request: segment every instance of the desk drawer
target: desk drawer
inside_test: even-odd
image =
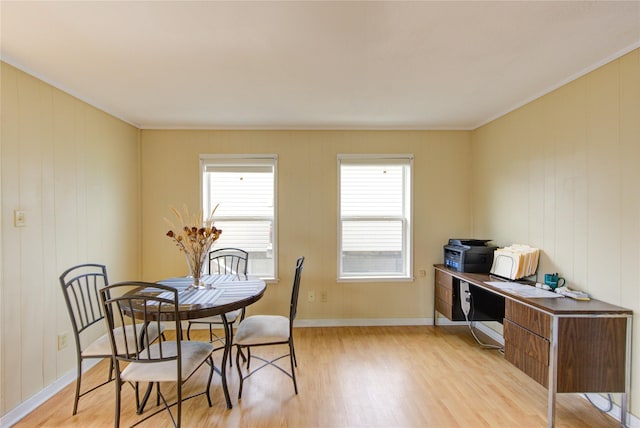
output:
[[[452,284],[453,280],[452,276],[437,270],[435,272],[435,277],[434,292],[435,302],[434,302],[436,311],[444,315],[447,319],[452,320],[453,316],[454,296],[454,292]]]
[[[435,310],[443,315],[450,320],[455,320],[456,317],[454,309],[457,297],[453,284],[454,280],[452,276],[444,272],[435,269],[434,299]]]
[[[503,326],[504,327],[503,334],[505,344],[504,349],[505,359],[513,364],[529,376],[545,387],[548,385],[549,347],[549,341],[542,337],[506,319],[505,318]]]
[[[551,316],[535,309],[512,300],[507,300],[505,303],[505,318],[510,321],[530,331],[549,340],[551,339]]]
[[[451,304],[444,301],[440,299],[436,299],[435,302],[435,307],[436,311],[440,313],[450,320],[453,320],[453,307]]]
[[[435,270],[435,281],[436,285],[439,285],[444,288],[449,290],[453,290],[453,276],[439,270]]]
[[[454,294],[453,289],[447,288],[439,284],[435,284],[435,296],[436,300],[440,300],[449,306],[453,306],[454,300]]]

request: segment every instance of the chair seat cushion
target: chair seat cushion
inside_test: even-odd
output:
[[[82,351],[82,357],[109,357],[112,353],[108,334],[105,334],[99,338]],[[147,334],[149,334],[149,342],[155,341],[164,330],[163,325],[158,332],[157,323],[152,323],[148,325]],[[115,328],[115,338],[118,349],[124,349],[124,342],[123,333],[121,328]],[[135,342],[133,344],[134,336],[132,332],[133,325],[127,325],[125,328],[127,332],[126,336],[129,340],[129,350],[136,350]],[[144,326],[143,322],[135,325],[138,331],[138,338],[141,333]]]
[[[289,340],[289,319],[283,316],[271,315],[255,315],[245,319],[240,323],[234,336],[234,343],[241,345],[252,345],[273,343],[280,342],[285,342]]]
[[[121,379],[128,382],[173,382],[177,381],[177,360],[172,360],[151,363],[145,362],[130,362],[122,372]],[[214,346],[208,342],[190,341],[181,341],[182,365],[182,371],[181,376],[183,381],[189,378],[204,362],[211,354],[214,350]],[[155,343],[148,348],[148,355],[147,350],[142,351],[140,355],[140,359],[145,359],[150,354],[152,358],[158,358],[160,354],[160,346],[162,343],[162,357],[177,356],[177,345],[175,341],[165,341],[161,343]]]
[[[221,315],[216,315],[210,317],[200,318],[189,321],[192,323],[206,323],[219,324],[223,324],[222,320]],[[223,314],[226,316],[228,323],[234,323],[240,317],[242,310],[236,310]]]

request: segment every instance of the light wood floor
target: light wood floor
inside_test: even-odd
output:
[[[413,327],[370,327],[300,328],[295,330],[299,395],[295,395],[290,379],[275,369],[266,368],[245,382],[242,401],[237,401],[237,373],[234,367],[228,374],[234,408],[227,411],[218,375],[212,382],[213,407],[209,408],[204,395],[188,401],[183,405],[183,427],[329,427],[547,427],[547,391],[507,362],[498,351],[481,349],[472,339],[467,328],[458,326],[417,326]],[[18,423],[16,427],[113,427],[114,383],[110,383],[80,400],[78,415],[71,416],[73,401],[73,383]],[[616,427],[619,423],[598,410],[577,394],[558,394],[556,427]],[[124,387],[122,426],[129,426],[140,418],[135,414],[132,388]],[[86,381],[96,383],[107,376],[108,364],[101,363],[89,371]],[[165,411],[139,426],[149,427],[171,426],[168,415]],[[205,383],[207,370],[202,367],[195,378],[190,380],[190,390],[200,390]],[[199,339],[206,340],[204,332],[199,330]]]

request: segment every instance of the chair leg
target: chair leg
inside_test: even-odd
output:
[[[147,386],[147,388],[141,402],[137,404],[137,411],[136,413],[140,415],[144,412],[144,409],[152,391],[153,385],[154,384],[150,382]],[[138,382],[136,382],[136,388],[138,388]],[[138,395],[138,391],[136,391],[136,395]]]
[[[289,343],[290,353],[291,373],[294,386],[295,394],[298,394],[297,381],[296,382],[295,368],[297,365],[295,362],[295,352],[294,350],[293,341],[290,339]]]
[[[240,354],[242,354],[242,349],[240,346],[236,346],[236,368],[238,371],[238,378],[240,378],[240,386],[238,386],[238,399],[239,401],[242,397],[242,385],[244,382],[244,378],[242,375],[242,369],[240,366]],[[247,363],[247,367],[249,365],[248,361]],[[248,348],[247,347],[247,352],[249,352]]]
[[[140,409],[140,405],[139,388],[139,382],[136,382],[134,388],[135,392],[136,404],[136,409]]]
[[[116,376],[116,397],[115,410],[114,427],[117,428],[119,427],[120,419],[121,395],[121,386],[122,388],[121,381],[119,377],[120,376]]]
[[[209,362],[211,367],[207,383],[207,388],[206,393],[208,401],[209,407],[212,407],[212,403],[210,393],[210,388],[215,368],[214,363],[212,356],[209,357]]]
[[[229,332],[228,336],[229,337],[224,340],[229,340],[231,345],[230,349],[232,350],[233,340],[233,325],[231,324],[229,324],[229,329],[228,327]],[[233,359],[231,355],[230,354],[229,363],[229,367],[232,367],[232,363]]]
[[[187,339],[190,340],[191,340],[190,336],[190,332],[192,324],[191,322],[188,322],[187,333]]]
[[[178,380],[177,391],[177,411],[176,422],[175,424],[176,428],[179,428],[181,424],[182,399],[182,380],[180,379]],[[170,414],[170,409],[168,409],[168,410]]]
[[[239,353],[242,358],[243,362],[247,363],[247,357],[245,356],[243,351],[240,348],[236,351]]]
[[[76,385],[75,396],[74,405],[72,414],[74,415],[78,414],[77,413],[80,391],[82,372],[82,360],[80,359],[78,360],[77,369]]]
[[[111,358],[109,358],[110,365],[109,370],[109,375],[108,379],[109,381],[113,380],[114,366],[113,359]]]
[[[291,336],[290,339],[290,352],[293,358],[293,361],[296,368],[297,366],[297,359],[296,357],[294,344],[293,340],[293,336]]]

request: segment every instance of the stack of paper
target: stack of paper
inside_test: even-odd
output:
[[[508,247],[499,248],[494,251],[494,258],[491,273],[498,276],[510,279],[518,279],[533,275],[536,273],[539,257],[539,249],[531,247],[527,245],[515,244]]]
[[[496,281],[485,281],[485,283],[492,286],[509,292],[510,293],[529,298],[554,298],[561,297],[563,296],[552,291],[546,290],[529,285],[522,284],[514,282]]]

